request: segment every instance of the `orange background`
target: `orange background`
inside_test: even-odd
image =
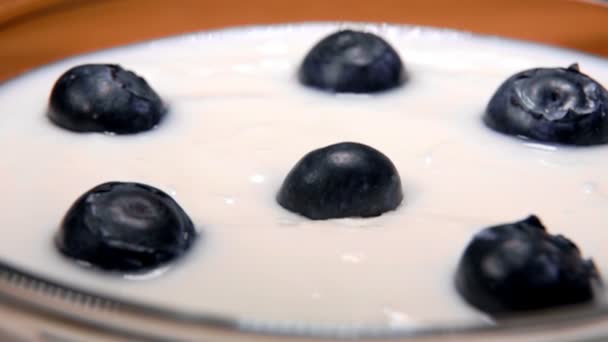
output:
[[[135,41],[185,32],[228,26],[267,23],[330,20],[375,21],[440,26],[543,42],[608,56],[608,7],[579,1],[541,0],[364,0],[174,0],[0,0],[0,80],[14,76],[28,69],[69,55]]]

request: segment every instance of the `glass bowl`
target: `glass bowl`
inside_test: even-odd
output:
[[[348,21],[381,22],[451,28],[554,45],[608,57],[608,9],[601,3],[547,0],[538,0],[525,3],[490,1],[463,1],[456,4],[450,1],[397,1],[381,0],[370,2],[349,0],[288,2],[277,0],[257,0],[244,3],[238,0],[169,2],[156,0],[86,1],[70,0],[10,1],[0,5],[0,45],[3,51],[0,80],[7,80],[33,68],[73,55],[125,44],[183,33],[235,26],[318,21]],[[192,315],[134,303],[126,303],[44,280],[11,267],[15,265],[1,264],[0,272],[0,337],[4,340],[70,341],[75,340],[188,340],[221,341],[333,341],[357,339],[364,341],[484,341],[488,340],[507,341],[603,340],[608,337],[608,308],[559,310],[505,321],[498,325],[445,326],[411,330],[379,330],[353,326],[313,327],[300,324],[238,320],[207,315]]]

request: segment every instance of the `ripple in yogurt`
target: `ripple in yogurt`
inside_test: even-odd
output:
[[[328,94],[307,88],[297,81],[297,70],[303,57],[316,42],[345,25],[304,24],[197,33],[79,56],[44,67],[0,86],[0,136],[3,197],[0,225],[5,230],[0,247],[0,257],[51,278],[96,291],[174,309],[260,319],[330,324],[361,324],[387,327],[485,321],[485,317],[462,300],[452,284],[458,260],[470,237],[481,228],[536,212],[546,225],[572,239],[588,255],[593,257],[601,273],[606,274],[608,232],[606,147],[572,148],[515,140],[487,129],[481,119],[493,91],[510,75],[529,68],[569,65],[574,62],[600,83],[608,82],[608,62],[599,58],[552,48],[441,30],[385,25],[347,25],[377,34],[393,46],[408,67],[408,85],[374,95]],[[152,280],[125,279],[76,267],[57,253],[51,241],[68,206],[82,193],[93,186],[113,179],[151,184],[174,197],[205,234],[205,244],[196,245],[180,262]],[[314,149],[341,141],[354,141],[367,144],[390,156],[402,179],[408,206],[371,219],[352,218],[314,221],[286,211],[277,204],[274,198],[284,177],[300,157]],[[55,80],[67,69],[83,63],[110,63],[128,66],[151,83],[172,111],[155,130],[131,136],[72,133],[51,124],[45,115],[49,93]]]

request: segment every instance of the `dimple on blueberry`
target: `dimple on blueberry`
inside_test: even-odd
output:
[[[316,44],[305,57],[300,67],[298,75],[301,83],[307,86],[334,93],[375,93],[395,88],[403,84],[407,77],[401,58],[392,46],[380,37],[372,33],[352,30],[341,30],[326,37]]]
[[[508,78],[498,89],[489,102],[483,120],[487,126],[499,132],[542,142],[570,145],[594,145],[608,143],[608,92],[595,80],[580,72],[578,65],[574,64],[567,68],[538,68],[522,71]]]
[[[583,259],[580,251],[574,243],[562,235],[550,235],[539,219],[533,215],[521,221],[494,226],[482,230],[473,237],[461,257],[456,274],[456,288],[466,301],[478,309],[492,315],[499,317],[515,313],[590,302],[594,299],[602,281],[592,260]]]
[[[83,194],[68,210],[62,222],[55,242],[60,252],[66,256],[100,269],[121,272],[140,272],[152,269],[175,260],[190,249],[197,236],[193,223],[179,204],[168,195],[160,190],[151,186],[139,183],[123,182],[108,182],[97,186]]]
[[[56,82],[51,92],[49,103],[48,117],[53,123],[67,130],[78,132],[105,132],[117,134],[133,134],[150,130],[159,124],[165,115],[167,110],[162,100],[143,78],[132,72],[124,69],[120,65],[106,64],[87,64],[74,67],[65,72]]]

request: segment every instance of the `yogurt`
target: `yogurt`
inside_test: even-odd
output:
[[[385,25],[343,24],[305,24],[248,28],[190,34],[79,56],[42,68],[0,86],[0,170],[2,176],[0,257],[44,276],[98,292],[178,310],[275,321],[291,321],[318,324],[360,324],[382,327],[426,326],[487,321],[486,317],[465,303],[454,289],[453,278],[460,255],[473,234],[486,226],[518,220],[530,214],[539,215],[551,233],[561,233],[576,242],[586,257],[593,257],[601,273],[608,274],[607,228],[608,206],[608,146],[573,148],[541,144],[498,134],[482,125],[481,116],[492,93],[507,77],[526,68],[567,66],[578,61],[583,72],[608,85],[608,62],[592,56],[525,43],[435,29]],[[119,277],[83,267],[59,255],[52,240],[67,209],[84,192],[105,181],[135,181],[149,184],[170,193],[190,215],[202,237],[183,260],[142,277]],[[405,199],[398,209],[375,218],[313,221],[287,211],[276,203],[275,196],[287,172],[308,151],[345,140],[367,144],[386,154],[400,171]],[[167,117],[154,131],[129,136],[73,133],[55,126],[46,117],[48,97],[55,80],[69,68],[82,63],[116,63],[144,77],[171,108]],[[385,38],[400,53],[411,78],[405,86],[379,95],[332,95],[301,86],[295,78],[298,65],[310,47],[325,35],[346,27],[371,31]]]

